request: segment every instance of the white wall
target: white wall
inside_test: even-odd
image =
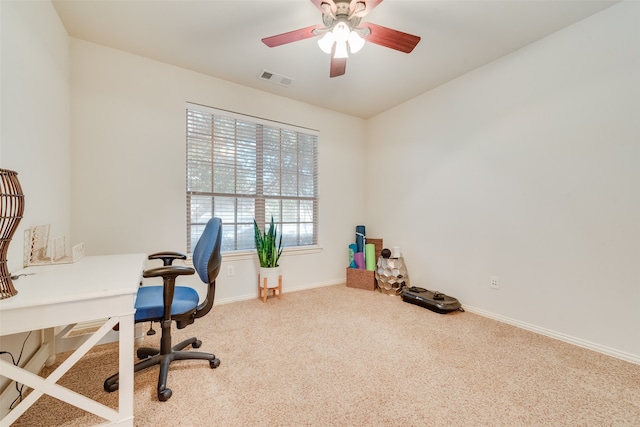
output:
[[[0,3],[1,13],[1,112],[0,167],[16,171],[25,196],[25,211],[19,227],[9,246],[7,266],[11,272],[21,269],[23,265],[24,231],[34,225],[51,224],[52,237],[64,235],[70,236],[70,177],[69,126],[69,59],[68,36],[50,2],[2,1]],[[1,350],[11,351],[17,358],[25,335],[20,334],[10,337],[2,337]],[[40,338],[37,332],[31,336],[21,363],[28,359]]]
[[[640,3],[624,2],[371,119],[368,125],[367,220],[373,234],[385,238],[385,246],[401,245],[413,284],[447,293],[480,312],[625,358],[640,362],[640,190],[640,31]],[[500,290],[489,289],[489,277],[499,276]]]
[[[23,2],[2,0],[2,120],[0,154],[0,166],[16,171],[25,195],[25,208],[24,217],[9,249],[8,265],[12,271],[23,267],[23,231],[33,225],[50,224],[52,236],[69,235],[70,206],[69,95],[69,51],[67,34],[50,2]]]
[[[72,190],[72,231],[74,241],[85,242],[87,254],[99,254],[169,250],[186,251],[185,144],[185,110],[187,101],[319,130],[320,206],[319,240],[323,250],[318,253],[283,257],[281,264],[284,270],[283,286],[286,295],[287,290],[340,282],[344,280],[348,245],[353,237],[355,224],[363,219],[364,193],[352,190],[364,187],[364,165],[354,160],[364,151],[365,121],[237,85],[190,71],[80,40],[71,39]],[[252,255],[247,259],[224,258],[223,263],[235,262],[235,277],[227,277],[224,264],[218,282],[216,301],[239,299],[257,295],[257,259]]]

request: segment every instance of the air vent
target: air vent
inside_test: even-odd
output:
[[[289,77],[273,72],[267,70],[263,70],[263,71],[258,77],[258,78],[269,82],[275,84],[286,87],[290,86],[294,80],[293,78]]]

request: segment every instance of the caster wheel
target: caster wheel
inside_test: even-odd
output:
[[[163,390],[158,392],[158,399],[161,401],[166,401],[172,396],[172,392],[171,389],[167,388]]]
[[[116,383],[118,382],[109,384],[106,382],[104,384],[104,389],[105,391],[110,393],[115,391],[118,390],[118,385],[120,384]]]
[[[159,354],[159,350],[155,349],[147,348],[139,348],[136,352],[136,354],[139,360],[140,360],[146,359],[157,354]]]
[[[201,340],[197,340],[192,344],[192,348],[200,348],[202,344],[202,341]]]
[[[220,364],[220,361],[217,357],[209,362],[210,364],[210,368],[213,369],[217,368]]]

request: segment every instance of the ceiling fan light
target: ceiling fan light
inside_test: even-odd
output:
[[[334,26],[334,27],[332,31],[333,34],[336,42],[346,42],[348,39],[351,31],[349,27],[345,22],[341,21]]]
[[[365,43],[365,40],[355,31],[351,31],[349,35],[348,42],[351,54],[352,53],[356,53],[361,50]]]
[[[336,42],[334,57],[335,58],[348,58],[347,46],[347,42]]]
[[[318,40],[318,45],[322,51],[328,54],[331,54],[332,49],[334,42],[334,37],[332,33],[331,32],[327,32],[323,37]]]

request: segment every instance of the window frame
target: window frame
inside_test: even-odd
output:
[[[238,221],[238,199],[246,199],[253,200],[253,216],[261,228],[271,220],[265,217],[265,200],[277,201],[279,205],[277,209],[278,217],[273,217],[280,233],[283,229],[283,224],[296,227],[296,232],[286,234],[283,241],[284,253],[294,252],[299,253],[314,253],[321,250],[318,244],[319,232],[319,190],[318,186],[319,176],[319,131],[289,124],[188,102],[186,106],[186,202],[187,253],[191,253],[196,240],[192,235],[194,225],[204,228],[204,224],[194,223],[192,215],[192,197],[198,196],[211,198],[210,216],[216,215],[215,198],[232,198],[236,200],[233,212],[234,221],[229,225],[227,220],[227,227],[233,227],[233,249],[223,249],[224,256],[242,257],[255,254],[255,245],[251,237],[251,247],[246,247],[247,239],[243,239],[245,246],[238,247],[239,226],[247,227],[246,221]],[[190,156],[190,141],[192,137],[190,115],[190,110],[220,118],[232,120],[239,122],[256,126],[255,145],[255,193],[250,194],[239,192],[235,186],[233,192],[218,192],[214,182],[214,149],[218,146],[211,145],[211,191],[206,191],[190,188],[190,165],[193,160]],[[295,150],[299,154],[301,144],[310,144],[310,148],[305,145],[305,149],[312,153],[312,174],[302,174],[312,179],[312,196],[300,196],[300,190],[296,186],[296,196],[283,195],[281,190],[277,195],[265,194],[262,183],[263,175],[266,169],[260,165],[265,148],[270,143],[261,133],[265,129],[279,132],[279,146],[283,146],[283,133],[290,136],[295,135]],[[297,201],[294,211],[297,216],[295,221],[285,221],[286,209],[282,205],[288,201]],[[301,232],[300,225],[311,225],[311,244],[300,244]],[[311,222],[301,220],[301,210],[309,211],[308,206],[305,210],[299,205],[299,201],[306,201],[307,206],[311,205]],[[298,183],[303,168],[296,157],[296,183]],[[283,176],[282,167],[283,161],[279,160],[277,164],[280,169],[277,175],[282,187]],[[287,236],[294,236],[297,240],[294,245],[286,241]],[[237,150],[239,141],[234,134],[233,145]],[[211,144],[216,140],[212,124]],[[238,168],[237,159],[234,164],[234,170]],[[310,157],[307,151],[306,160]],[[223,219],[223,230],[226,223]]]

